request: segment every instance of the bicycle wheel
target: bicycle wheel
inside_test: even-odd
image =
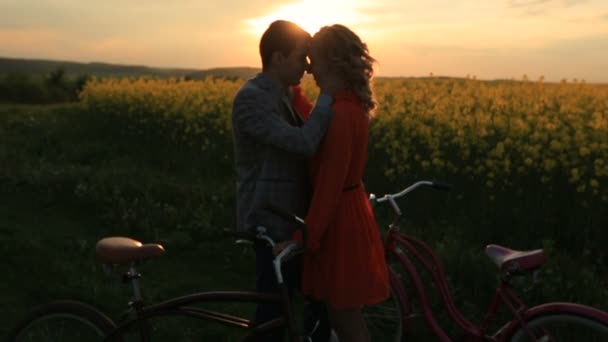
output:
[[[9,335],[8,341],[13,342],[19,342],[34,341],[39,342],[60,341],[64,342],[79,341],[104,341],[104,337],[115,327],[114,323],[105,315],[93,307],[86,304],[74,301],[58,301],[43,305],[35,309],[24,318]]]
[[[371,341],[385,342],[401,342],[403,337],[403,323],[407,308],[403,308],[401,303],[405,303],[401,295],[402,292],[394,284],[393,279],[391,279],[391,294],[388,299],[380,303],[363,308],[363,313],[368,329],[370,333]],[[391,270],[391,278],[395,277]]]
[[[548,313],[533,318],[527,322],[528,331],[519,326],[511,336],[506,338],[505,341],[516,342],[536,341],[549,342],[577,341],[594,342],[604,342],[608,341],[608,323],[596,319],[591,317],[578,315],[570,312],[564,312],[560,313]]]

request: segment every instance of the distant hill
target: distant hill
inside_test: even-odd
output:
[[[215,68],[203,70],[195,72],[187,75],[193,79],[203,79],[209,76],[216,77],[220,77],[232,79],[247,79],[251,78],[262,70],[258,68],[248,67],[227,67],[223,68]]]
[[[100,77],[127,77],[148,76],[165,78],[174,77],[186,77],[194,79],[203,79],[209,76],[214,77],[221,77],[234,79],[241,78],[246,79],[251,77],[261,70],[257,68],[245,67],[201,69],[160,68],[132,65],[125,65],[102,63],[85,63],[66,61],[47,60],[39,59],[24,59],[6,58],[0,57],[0,75],[4,75],[14,73],[36,75],[48,74],[62,67],[68,76],[90,75]]]

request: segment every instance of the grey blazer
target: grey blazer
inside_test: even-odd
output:
[[[244,231],[260,225],[267,228],[270,235],[279,242],[290,238],[295,228],[294,224],[262,209],[265,204],[271,203],[304,218],[311,196],[311,187],[308,176],[307,158],[314,154],[333,116],[331,109],[331,102],[323,103],[319,100],[308,121],[304,123],[294,109],[289,106],[282,89],[272,80],[261,73],[242,86],[234,99],[232,117],[235,163],[237,178],[237,230]]]

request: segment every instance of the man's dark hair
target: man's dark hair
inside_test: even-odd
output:
[[[259,50],[262,61],[262,66],[264,70],[270,65],[273,53],[278,51],[287,56],[293,51],[298,41],[311,39],[311,35],[296,24],[292,22],[283,20],[277,20],[270,24],[262,36],[260,40]]]

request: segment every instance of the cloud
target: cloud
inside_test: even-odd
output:
[[[507,3],[508,7],[514,8],[531,7],[535,7],[540,6],[546,4],[551,4],[556,7],[570,7],[589,2],[589,0],[529,0],[508,0]]]
[[[564,7],[570,7],[582,4],[589,2],[589,0],[563,0],[562,2]]]
[[[136,0],[124,2],[117,0],[96,1],[58,0],[0,0],[0,29],[46,29],[78,34],[83,39],[99,39],[113,37],[153,36],[156,32],[176,27],[188,27],[192,30],[204,29],[209,32],[228,32],[238,26],[248,16],[264,14],[278,6],[279,0],[264,1],[228,0],[224,2],[232,2],[234,6],[216,6],[214,1],[180,0],[169,2],[158,0]]]
[[[512,8],[533,7],[541,5],[550,2],[554,1],[552,0],[508,0],[508,7]]]
[[[507,7],[514,10],[518,10],[521,16],[533,16],[548,15],[552,10],[568,8],[584,4],[589,2],[589,0],[507,0]]]

